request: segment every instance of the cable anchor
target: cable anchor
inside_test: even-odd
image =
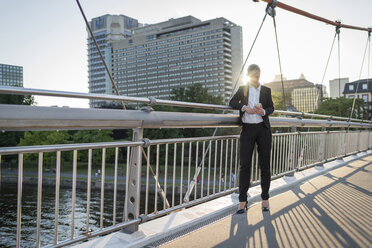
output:
[[[341,21],[337,20],[338,21],[334,21],[338,24],[336,27],[336,32],[338,36],[340,33],[341,25]]]
[[[271,16],[271,17],[275,17],[276,16],[276,12],[275,8],[277,4],[277,0],[272,0],[272,3],[267,5],[266,10],[265,10],[267,14]]]

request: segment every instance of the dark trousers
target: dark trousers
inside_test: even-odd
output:
[[[261,172],[261,184],[262,192],[261,197],[263,201],[269,199],[269,191],[271,178],[270,165],[270,154],[272,141],[272,137],[271,130],[265,126],[263,122],[256,124],[249,124],[243,123],[242,131],[240,135],[240,147],[239,190],[239,201],[244,203],[247,199],[247,192],[249,188],[251,175],[252,163],[252,157],[254,149],[255,144],[257,144],[258,160]]]

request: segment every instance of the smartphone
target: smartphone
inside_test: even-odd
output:
[[[260,103],[256,103],[258,104],[253,105],[258,108],[262,108],[262,104]]]

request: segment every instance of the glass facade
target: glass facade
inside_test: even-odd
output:
[[[318,107],[321,102],[321,98],[322,98],[321,94],[321,90],[317,87],[312,87],[310,88],[298,88],[293,90],[292,93],[292,104],[298,111],[306,113],[314,112]]]
[[[10,65],[4,64],[0,64],[0,85],[7,86],[23,87],[23,67],[19,66]]]

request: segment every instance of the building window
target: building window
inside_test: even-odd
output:
[[[362,84],[362,89],[365,90],[367,90],[367,84],[365,83]],[[368,96],[367,95],[367,97],[368,97]]]
[[[349,90],[352,91],[354,90],[354,85],[350,84],[352,85],[349,85]]]
[[[146,36],[146,40],[149,41],[157,39],[155,38],[157,37],[153,34],[154,35],[150,35]]]
[[[365,103],[368,102],[368,94],[364,94],[363,93],[362,98]]]

